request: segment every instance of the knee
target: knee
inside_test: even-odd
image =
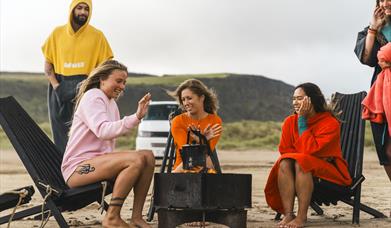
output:
[[[133,156],[129,157],[128,162],[127,160],[128,166],[129,168],[130,166],[132,170],[140,170],[144,168],[146,162],[144,158],[145,157],[140,154],[135,155],[137,156]]]
[[[155,158],[151,150],[142,150],[135,152],[137,153],[136,160],[137,166],[141,168],[150,167],[154,167],[155,165]]]
[[[293,171],[293,167],[292,165],[293,161],[290,159],[284,159],[280,161],[279,167],[279,171],[284,173],[291,172]]]
[[[155,165],[155,158],[153,152],[150,150],[146,150],[142,151],[142,152],[147,166],[151,166],[154,167]]]
[[[294,163],[295,169],[295,171],[298,175],[300,173],[304,173],[301,167],[298,162],[295,161]]]

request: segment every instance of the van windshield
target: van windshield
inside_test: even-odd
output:
[[[147,113],[145,117],[144,116],[144,120],[168,120],[169,114],[174,111],[178,108],[178,105],[174,104],[161,104],[157,105],[150,105]]]

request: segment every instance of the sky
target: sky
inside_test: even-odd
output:
[[[116,59],[128,66],[129,71],[135,72],[161,75],[165,74],[232,73],[261,75],[295,85],[305,82],[313,82],[319,85],[327,97],[334,92],[351,93],[369,89],[372,69],[361,64],[353,52],[358,32],[369,24],[374,6],[375,0],[231,0],[93,0],[92,16],[90,24],[103,31],[111,46]],[[54,27],[66,23],[71,0],[0,0],[0,71],[43,72],[44,59],[40,48]]]

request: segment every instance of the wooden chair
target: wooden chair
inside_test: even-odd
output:
[[[69,188],[64,181],[61,171],[62,154],[60,152],[52,142],[13,97],[8,97],[4,98],[0,98],[0,123],[36,186],[43,198],[46,198],[45,207],[45,215],[53,215],[61,228],[69,226],[60,212],[77,210],[95,202],[101,203],[103,188],[101,183],[96,183],[76,188]],[[13,218],[15,220],[40,213],[42,205],[38,205],[15,214]],[[10,216],[5,216],[0,218],[0,224],[7,223]],[[103,208],[107,211],[108,203],[104,202]],[[105,194],[112,193],[110,185]]]
[[[19,204],[20,205],[28,203],[31,201],[31,198],[35,191],[33,186],[29,186],[23,187],[0,194],[0,211],[15,207]],[[20,204],[19,202],[20,199]]]
[[[339,200],[351,206],[353,210],[352,221],[353,224],[359,224],[359,215],[360,210],[372,215],[376,218],[385,218],[385,215],[378,211],[361,203],[361,185],[365,178],[362,173],[364,144],[365,126],[365,121],[361,118],[362,108],[361,101],[367,96],[365,91],[353,94],[349,94],[335,93],[332,98],[332,103],[336,103],[336,110],[341,111],[341,115],[339,117],[341,121],[341,147],[344,159],[347,161],[350,174],[353,180],[352,184],[349,186],[341,186],[318,178],[314,183],[314,191],[312,197],[311,207],[320,215],[323,215],[323,210],[319,207],[323,205],[329,206],[331,204],[336,205]],[[275,220],[276,219],[280,219],[281,214],[277,213]]]

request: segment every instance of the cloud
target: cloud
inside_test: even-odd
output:
[[[339,0],[320,1],[296,0],[275,1],[265,0],[164,0],[145,0],[141,1],[119,0],[113,1],[95,0],[91,23],[105,33],[117,58],[126,64],[135,71],[155,74],[178,73],[231,72],[263,75],[295,84],[304,81],[314,81],[327,91],[342,90],[351,91],[367,89],[371,75],[370,69],[361,65],[356,58],[353,52],[357,32],[368,24],[375,1]],[[40,47],[48,35],[55,26],[65,23],[67,19],[69,2],[44,0],[30,1],[12,0],[14,1],[1,1],[0,14],[0,70],[23,71],[43,71],[43,60]]]

